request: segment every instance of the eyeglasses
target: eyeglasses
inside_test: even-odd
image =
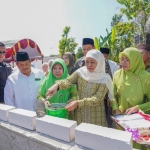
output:
[[[119,62],[122,63],[129,63],[131,61],[128,59],[121,59],[123,58],[119,59]]]
[[[5,55],[7,53],[5,51],[1,52],[0,50],[0,55]]]

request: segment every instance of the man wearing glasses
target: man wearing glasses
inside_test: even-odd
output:
[[[0,42],[0,103],[4,103],[4,88],[6,83],[7,77],[11,74],[12,70],[11,66],[7,63],[3,61],[5,57],[6,51],[5,45],[4,44]]]

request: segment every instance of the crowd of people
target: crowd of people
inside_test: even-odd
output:
[[[6,53],[6,48],[4,44],[0,42],[0,102],[9,105],[28,110],[36,111],[38,114],[45,113],[45,107],[41,111],[38,102],[45,106],[53,103],[67,103],[66,109],[74,114],[71,119],[76,120],[78,124],[83,122],[108,127],[114,127],[110,118],[110,115],[114,115],[125,114],[129,115],[137,112],[141,110],[146,113],[150,114],[150,46],[146,44],[142,44],[138,45],[138,48],[130,47],[120,52],[119,59],[119,64],[110,60],[109,57],[110,50],[107,48],[100,48],[100,50],[95,50],[93,38],[84,38],[82,43],[83,57],[82,57],[76,61],[75,53],[67,52],[62,55],[62,58],[55,59],[43,64],[42,66],[43,72],[32,67],[30,59],[26,52],[16,52],[16,64],[19,69],[12,73],[11,65],[3,61]]]

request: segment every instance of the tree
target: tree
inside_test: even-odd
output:
[[[124,15],[122,14],[115,14],[112,18],[111,24],[111,28],[112,28],[118,24],[118,23],[123,21],[122,16]]]
[[[120,4],[124,6],[125,7],[120,9],[121,13],[126,15],[129,21],[132,20],[134,20],[137,16],[139,13],[139,12],[143,12],[145,15],[145,20],[146,22],[146,17],[150,12],[150,0],[117,0]]]
[[[94,44],[97,50],[99,50],[101,46],[102,47],[108,47],[109,49],[111,42],[111,32],[107,31],[109,30],[107,28],[106,31],[107,35],[104,37],[101,36],[101,34],[99,38],[95,37],[94,40]]]
[[[120,22],[115,26],[116,28],[116,32],[115,39],[113,44],[113,48],[112,52],[113,56],[113,60],[118,62],[119,61],[118,59],[120,51],[122,51],[126,48],[129,47],[134,46],[134,23],[132,22]]]
[[[59,49],[60,57],[66,52],[74,52],[75,48],[77,47],[78,43],[76,43],[74,38],[69,38],[68,35],[70,31],[71,28],[67,26],[66,26],[63,31],[62,38],[59,42]]]
[[[121,51],[127,47],[130,47],[134,42],[134,40],[132,39],[134,31],[134,27],[132,23],[127,22],[123,22],[122,15],[120,14],[116,14],[112,17],[111,26],[111,32],[107,31],[109,30],[107,28],[106,31],[107,35],[104,37],[100,36],[100,38],[95,38],[95,47],[98,49],[100,49],[100,47],[106,47],[110,49],[110,59],[117,62],[120,60],[118,59],[120,51]]]
[[[111,49],[110,59],[114,60],[114,61],[118,62],[119,53],[127,47],[136,46],[135,42],[136,43],[137,43],[141,41],[144,42],[143,38],[144,39],[146,39],[146,33],[144,32],[145,28],[145,24],[147,20],[147,18],[150,13],[150,0],[117,0],[118,2],[124,6],[125,7],[120,9],[121,13],[122,14],[116,14],[112,17],[111,26],[111,30],[110,34],[106,28],[106,30],[107,36],[104,37],[100,36],[100,38],[95,38],[95,46],[98,50],[101,47],[107,47]],[[124,21],[122,18],[123,14],[124,15],[127,17],[128,21],[124,22]]]
[[[81,46],[80,48],[79,46],[76,54],[76,59],[78,59],[84,56],[82,50]]]
[[[142,41],[144,43],[145,43],[146,35],[145,31],[144,33],[145,27],[145,25],[148,17],[150,13],[150,0],[117,0],[118,2],[124,6],[125,7],[120,9],[120,10],[122,14],[126,15],[126,16],[130,22],[134,22],[134,33],[135,33],[133,38],[135,38],[134,41],[135,41],[135,45]]]

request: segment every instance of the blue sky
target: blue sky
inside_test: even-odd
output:
[[[42,52],[46,56],[53,54],[58,54],[58,45],[61,38],[62,32],[65,26],[70,26],[71,30],[69,36],[75,38],[77,43],[81,46],[83,37],[88,37],[92,38],[106,35],[106,28],[110,29],[110,23],[113,15],[120,12],[119,10],[122,6],[114,0],[0,0],[0,16],[1,20],[0,27],[1,30],[0,35],[0,41],[9,40],[20,40],[24,38],[29,38],[35,41],[39,46]]]

